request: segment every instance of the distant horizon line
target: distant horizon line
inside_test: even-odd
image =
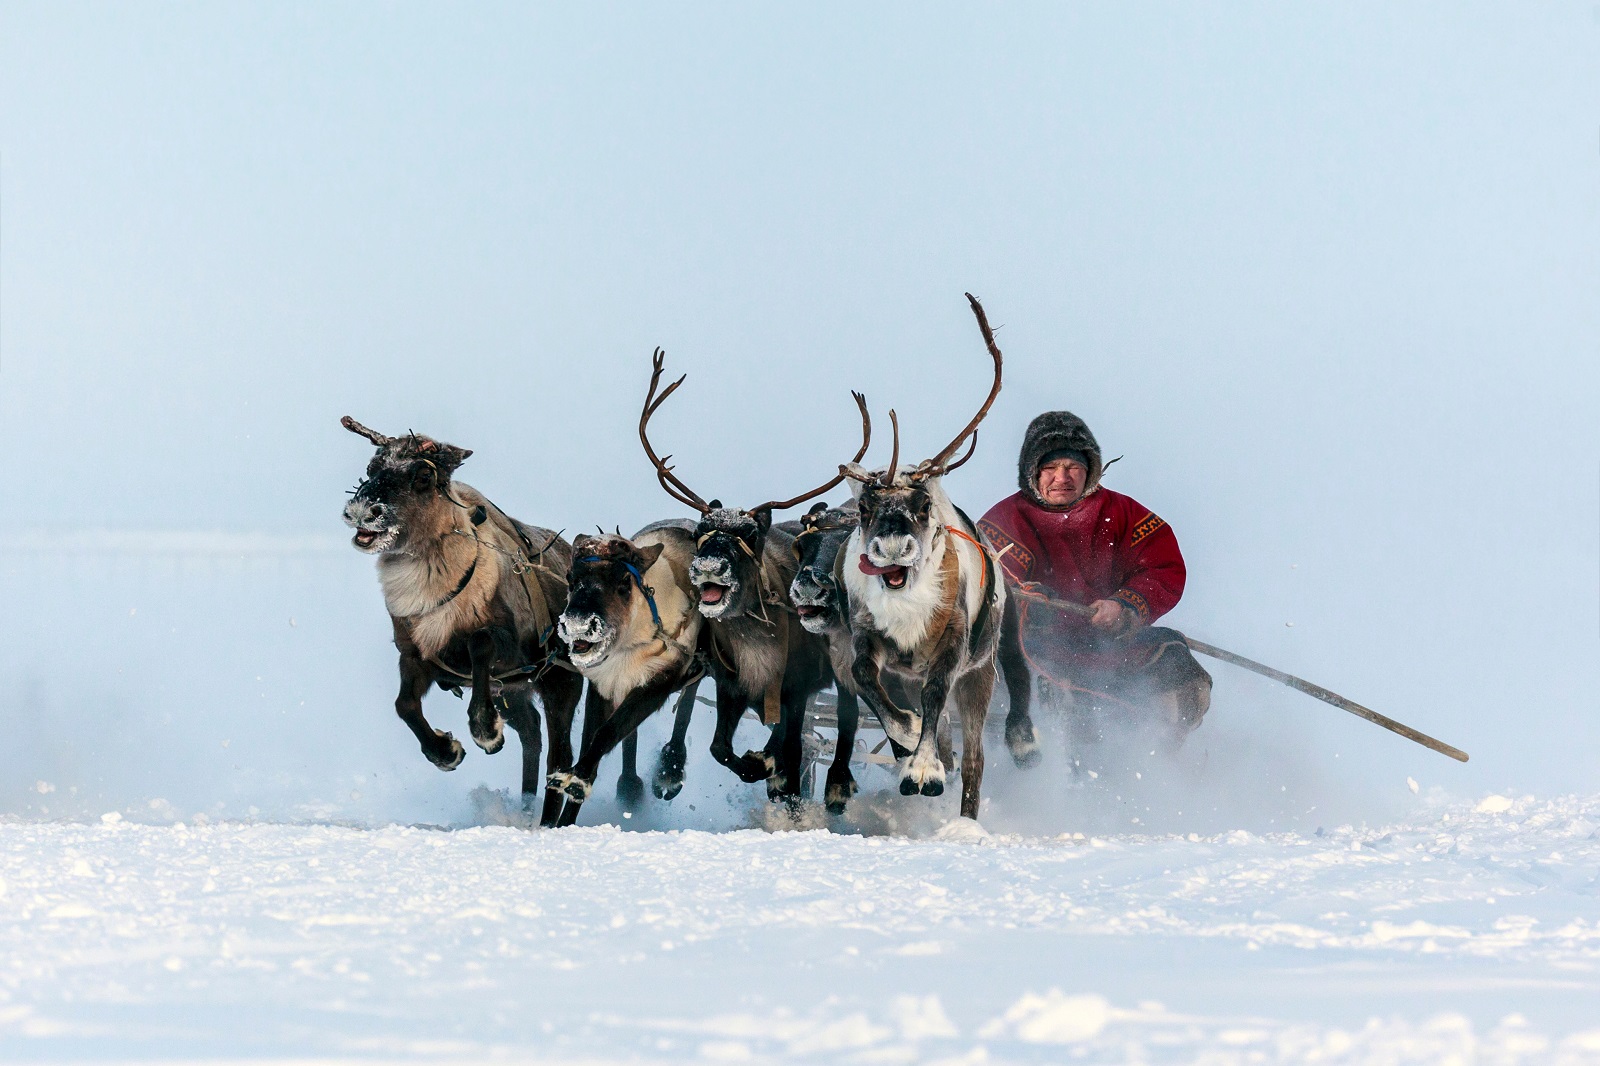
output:
[[[348,537],[336,533],[290,534],[212,530],[154,530],[98,529],[59,530],[36,529],[0,532],[0,552],[38,555],[99,554],[218,556],[269,556],[327,554],[350,550]]]

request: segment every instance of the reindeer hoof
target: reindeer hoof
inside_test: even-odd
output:
[[[774,803],[783,802],[792,798],[797,798],[789,791],[787,777],[780,773],[774,773],[766,779],[768,801]]]
[[[592,790],[590,784],[574,773],[559,772],[551,774],[547,780],[547,787],[563,794],[571,801],[581,804],[587,800]]]
[[[620,776],[618,780],[616,790],[618,801],[625,810],[631,811],[635,810],[642,804],[644,795],[644,785],[642,780],[637,774]]]
[[[1031,767],[1039,762],[1042,754],[1035,731],[1031,723],[1026,723],[1015,729],[1007,728],[1005,740],[1013,759],[1017,766],[1024,768]]]
[[[481,735],[477,730],[472,731],[474,742],[487,754],[495,754],[503,748],[505,741],[503,724],[497,722],[493,732]]]
[[[651,790],[656,797],[664,801],[670,801],[682,790],[684,783],[685,752],[670,745],[662,748],[656,771],[652,777]]]
[[[464,758],[464,747],[450,733],[446,732],[438,735],[439,746],[432,749],[424,747],[424,753],[431,762],[442,771],[452,771],[460,765]]]
[[[825,791],[825,803],[827,811],[831,814],[844,814],[849,800],[856,794],[857,786],[853,776],[847,772],[842,780],[836,780],[830,779],[827,783]]]
[[[671,776],[658,769],[651,782],[651,792],[659,799],[665,801],[671,801],[681,792],[684,783],[681,775]]]
[[[901,795],[909,796],[919,794],[932,797],[941,795],[944,790],[945,780],[945,768],[936,756],[919,756],[914,754],[903,770],[899,783]]]
[[[775,760],[764,751],[749,750],[741,758],[735,772],[743,782],[752,783],[766,780],[772,776],[776,768]]]

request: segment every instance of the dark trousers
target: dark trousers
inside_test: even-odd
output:
[[[1164,745],[1175,749],[1202,720],[1209,707],[1212,679],[1198,662],[1179,631],[1163,627],[1143,627],[1121,638],[1079,633],[1069,636],[1031,628],[1023,637],[1030,661],[1045,680],[1072,693],[1072,708],[1069,719],[1074,745],[1081,747],[1102,740],[1108,733],[1154,728]]]

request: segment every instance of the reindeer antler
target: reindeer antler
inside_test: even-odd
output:
[[[341,418],[341,425],[348,430],[364,437],[376,445],[382,447],[391,443],[395,439],[377,432],[359,423],[350,416],[346,415]]]
[[[960,459],[947,465],[944,469],[943,474],[947,474],[959,468],[967,462],[972,457],[975,452],[976,444],[978,436],[978,431],[974,430],[969,439],[970,443],[966,454]]]
[[[846,476],[845,467],[841,466],[839,474],[821,486],[806,493],[786,501],[770,501],[751,509],[751,514],[763,510],[781,510],[789,508],[826,493],[843,481]],[[871,439],[871,420],[864,395],[853,390],[851,394],[855,400],[861,415],[863,428],[863,438],[862,443],[851,463],[859,462],[868,449]]]
[[[897,416],[895,411],[891,408],[892,438],[893,442],[890,462],[884,473],[881,483],[884,488],[888,488],[892,486],[898,471],[898,461],[900,445]]]
[[[934,457],[919,464],[914,476],[920,479],[941,476],[951,469],[947,462],[965,440],[976,432],[977,427],[986,416],[1001,389],[1002,379],[1003,356],[996,343],[981,303],[970,292],[966,294],[994,364],[994,378],[992,387],[982,407],[962,431],[942,450]]]
[[[895,467],[898,461],[899,441],[897,413],[891,408],[890,415],[893,433],[893,453],[890,466],[885,475],[880,476],[849,468],[859,461],[865,450],[859,452],[851,464],[840,464],[839,468],[841,480],[846,477],[868,485],[876,481],[887,487],[892,484]]]
[[[672,456],[658,457],[647,437],[647,424],[655,412],[684,381],[687,375],[681,376],[657,396],[657,389],[664,370],[664,349],[657,347],[653,355],[653,370],[649,388],[639,424],[639,436],[645,452],[656,469],[658,480],[666,492],[679,502],[704,514],[711,510],[710,505],[695,493],[680,479],[672,473],[672,468],[665,462]]]

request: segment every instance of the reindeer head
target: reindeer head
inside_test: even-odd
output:
[[[762,585],[761,562],[772,520],[771,507],[748,511],[723,507],[719,500],[712,500],[695,529],[696,549],[689,567],[689,577],[699,595],[699,610],[706,619],[732,618],[746,613],[759,614],[761,610]]]
[[[769,501],[747,510],[723,507],[720,500],[705,501],[676,476],[667,462],[672,456],[658,457],[647,436],[648,420],[685,379],[686,374],[657,394],[664,367],[664,350],[657,348],[653,357],[653,371],[639,426],[640,441],[657,471],[658,480],[670,496],[702,514],[696,529],[696,551],[689,568],[690,579],[699,591],[701,615],[708,619],[730,619],[746,613],[762,613],[762,558],[774,511],[792,507],[829,491],[844,480],[845,471],[819,487],[788,500]],[[864,395],[852,392],[863,422],[863,441],[854,461],[861,459],[870,443],[871,425]]]
[[[580,536],[573,543],[573,559],[568,576],[568,601],[558,621],[558,635],[568,647],[572,663],[580,669],[591,669],[601,664],[613,649],[618,635],[627,629],[638,611],[648,616],[651,608],[644,592],[644,575],[664,550],[660,543],[639,547],[629,540],[616,535]]]
[[[340,424],[375,444],[378,450],[367,466],[366,474],[344,508],[344,521],[356,530],[351,542],[359,550],[370,554],[402,552],[412,530],[431,527],[430,512],[449,503],[449,487],[453,473],[473,452],[412,433],[402,437],[390,437],[374,432],[346,415]]]
[[[894,443],[890,465],[882,471],[870,472],[855,462],[840,467],[842,474],[852,479],[859,511],[863,553],[857,564],[864,573],[881,578],[884,587],[894,592],[905,588],[913,575],[933,556],[936,541],[943,533],[939,512],[948,512],[950,506],[939,479],[967,462],[975,450],[978,425],[988,413],[1001,388],[1003,359],[980,303],[969,292],[967,296],[994,364],[992,389],[976,415],[956,437],[935,456],[912,467],[899,466],[898,416],[891,410]],[[971,444],[966,454],[952,463],[951,458],[970,437]]]
[[[789,588],[789,596],[804,628],[813,633],[822,633],[840,617],[841,602],[834,576],[834,565],[838,554],[857,526],[858,515],[854,507],[835,509],[819,502],[802,519],[803,528],[793,543],[799,569]]]

